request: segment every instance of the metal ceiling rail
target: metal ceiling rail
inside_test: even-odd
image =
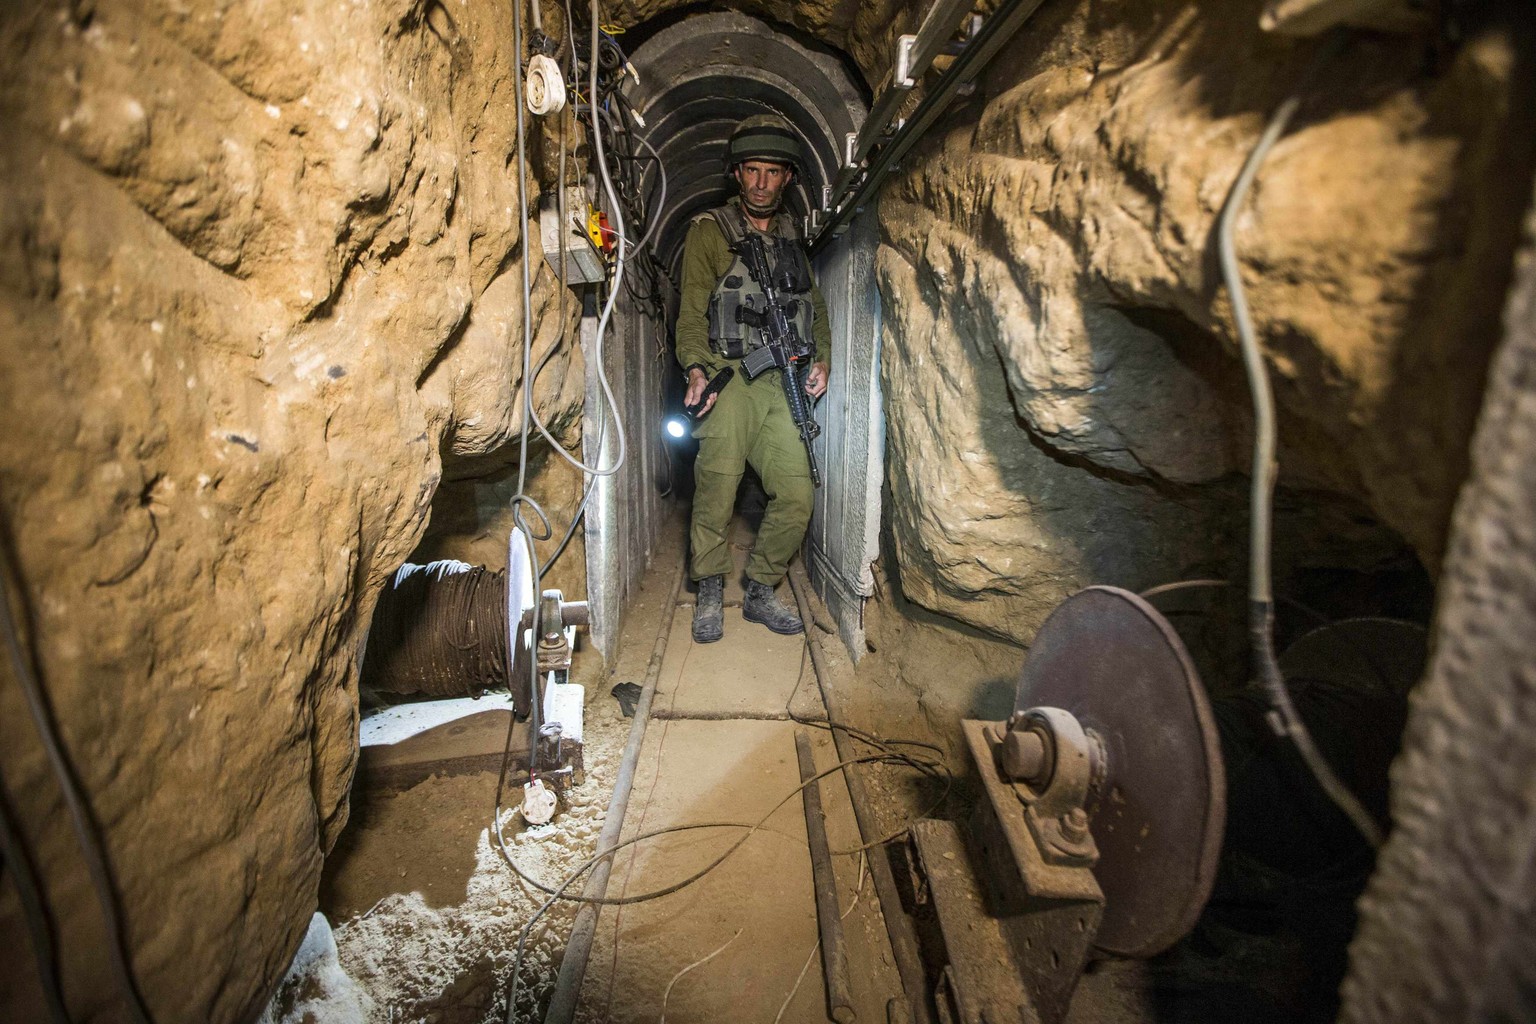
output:
[[[937,55],[944,51],[959,26],[960,15],[969,13],[969,0],[934,0],[916,35],[900,37],[897,58],[884,88],[858,136],[849,140],[845,167],[823,208],[826,220],[812,225],[814,233],[810,248],[813,255],[846,230],[849,224],[875,197],[900,160],[944,112],[957,93],[976,76],[1038,8],[1044,0],[1007,0],[974,31],[955,59],[905,122],[881,145],[895,112]]]
[[[934,0],[915,34],[898,37],[896,58],[882,85],[882,91],[857,135],[846,146],[843,154],[844,168],[833,192],[841,192],[858,173],[871,150],[889,134],[889,126],[911,91],[955,33],[962,17],[970,13],[975,0]]]

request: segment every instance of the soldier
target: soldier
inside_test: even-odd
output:
[[[726,538],[739,483],[747,464],[757,472],[769,499],[746,570],[743,617],[784,635],[803,632],[803,622],[773,593],[802,542],[812,513],[814,492],[807,455],[790,413],[778,370],[748,382],[739,370],[729,383],[704,406],[692,435],[699,441],[691,527],[691,576],[699,584],[691,632],[696,643],[714,642],[723,636],[723,576],[734,568]],[[676,355],[688,378],[685,402],[696,405],[711,376],[762,343],[758,333],[740,322],[734,312],[743,305],[761,307],[761,292],[732,248],[748,231],[799,241],[799,231],[781,202],[802,158],[799,138],[783,117],[764,115],[744,119],[727,144],[727,169],[739,187],[738,198],[695,219],[685,240],[679,313],[675,329]],[[826,392],[831,338],[824,299],[814,284],[803,244],[792,247],[798,267],[773,269],[776,280],[790,270],[795,284],[782,298],[794,302],[794,322],[801,338],[812,337],[816,353],[804,387],[813,400]]]

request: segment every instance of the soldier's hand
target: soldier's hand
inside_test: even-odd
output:
[[[699,402],[701,396],[708,386],[709,378],[702,369],[694,368],[689,371],[688,386],[685,396],[685,404],[691,407]],[[718,392],[709,396],[708,400],[694,416],[701,417],[709,411],[718,399]]]
[[[829,368],[825,362],[815,362],[807,376],[805,386],[806,392],[813,398],[820,398],[827,389],[827,384]]]

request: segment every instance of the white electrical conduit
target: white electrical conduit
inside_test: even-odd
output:
[[[1219,217],[1218,244],[1221,269],[1231,300],[1255,415],[1255,436],[1251,473],[1249,612],[1252,653],[1259,680],[1270,701],[1269,723],[1278,735],[1289,738],[1322,789],[1374,849],[1382,844],[1382,834],[1376,822],[1338,777],[1317,748],[1308,729],[1291,700],[1276,659],[1273,643],[1273,599],[1271,573],[1273,492],[1278,471],[1274,398],[1265,363],[1253,327],[1238,267],[1235,245],[1235,220],[1261,164],[1296,112],[1300,96],[1293,95],[1280,105],[1245,162]]]
[[[554,451],[579,471],[596,476],[612,476],[620,470],[627,458],[627,440],[619,409],[607,376],[603,355],[605,337],[619,295],[627,258],[628,243],[625,238],[622,208],[610,177],[597,114],[591,113],[593,151],[614,222],[618,243],[614,273],[596,331],[593,355],[597,368],[599,383],[613,417],[617,447],[616,457],[612,465],[605,469],[587,465],[573,456],[556,440],[533,410],[531,395],[532,383],[525,364],[525,391],[527,395],[527,416],[551,445]],[[592,0],[592,49],[590,59],[590,97],[597,94],[598,4]],[[525,273],[524,298],[526,329],[531,338],[531,294]],[[522,207],[525,262],[527,250],[527,210],[525,202]],[[522,113],[521,100],[519,96],[519,125]]]

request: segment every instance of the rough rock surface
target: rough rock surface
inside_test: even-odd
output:
[[[377,588],[421,537],[446,450],[466,455],[496,447],[517,430],[520,375],[516,343],[522,315],[508,20],[504,6],[359,0],[349,4],[9,4],[0,18],[0,117],[8,129],[0,163],[0,473],[6,542],[18,555],[30,633],[65,745],[105,835],[139,979],[157,1021],[230,1021],[252,1019],[304,936],[324,855],[344,823],[356,744],[356,663]],[[118,1019],[100,922],[58,795],[8,667],[0,691],[0,761],[8,801],[48,882],[70,1006],[77,1020]],[[564,437],[578,415],[581,377],[562,352],[541,379],[536,401]],[[29,961],[15,956],[0,971],[0,1018],[42,1020]],[[542,347],[554,343],[554,291],[545,275],[534,293]],[[0,932],[25,948],[13,890],[0,891]]]
[[[1533,152],[1529,30],[1482,24],[1437,68],[1403,38],[1357,38],[1307,79],[1321,44],[1265,37],[1257,28],[1259,2],[1226,4],[1062,3],[1041,8],[973,98],[920,147],[882,199],[880,271],[885,308],[884,374],[892,467],[890,515],[907,594],[920,603],[1003,636],[1026,642],[1054,602],[1090,581],[1142,587],[1211,567],[1218,524],[1241,529],[1250,417],[1227,300],[1215,263],[1215,220],[1237,171],[1274,107],[1297,87],[1305,98],[1298,120],[1270,154],[1237,225],[1244,281],[1280,403],[1282,486],[1306,491],[1296,506],[1338,506],[1329,524],[1382,522],[1370,552],[1332,551],[1365,566],[1401,536],[1433,572],[1437,568],[1490,353]],[[1321,532],[1296,529],[1291,559],[1315,562]]]
[[[1536,503],[1536,307],[1536,220],[1526,218],[1527,239],[1507,315],[1508,338],[1493,366],[1488,398],[1475,438],[1472,475],[1456,509],[1454,539],[1447,558],[1437,625],[1439,644],[1426,682],[1416,692],[1402,756],[1393,768],[1392,834],[1361,906],[1361,923],[1351,950],[1351,973],[1344,987],[1342,1021],[1358,1024],[1530,1019],[1536,1010],[1536,921],[1532,915],[1532,873],[1536,866],[1536,807],[1530,782],[1536,775],[1536,676],[1531,667],[1531,621],[1536,608],[1536,525],[1529,512]]]
[[[0,188],[0,500],[6,545],[17,553],[30,635],[65,741],[107,840],[140,980],[160,1021],[251,1019],[305,935],[323,856],[343,824],[355,750],[356,663],[377,588],[421,539],[447,451],[465,458],[500,447],[518,428],[520,288],[507,7],[452,0],[166,4],[112,1],[8,5],[0,17]],[[894,538],[908,595],[998,635],[1024,640],[1058,596],[1085,582],[1153,583],[1191,567],[1232,522],[1247,432],[1226,304],[1210,262],[1214,214],[1265,116],[1302,76],[1318,46],[1260,36],[1257,2],[1078,2],[1047,4],[981,87],[912,158],[881,206]],[[1286,481],[1362,505],[1436,564],[1484,375],[1531,163],[1530,38],[1480,26],[1430,72],[1396,39],[1364,39],[1321,75],[1293,131],[1274,151],[1239,227],[1246,274],[1280,394]],[[58,795],[8,669],[0,694],[0,764],[8,802],[49,882],[72,1010],[80,1020],[114,1016],[103,934]],[[849,52],[877,80],[911,3],[752,4]],[[534,398],[571,444],[582,375],[561,353]],[[0,1018],[40,1019],[28,961],[0,967]],[[533,293],[541,349],[555,342],[556,294],[543,276]],[[21,934],[10,887],[0,890],[0,932]],[[676,6],[659,0],[614,13],[628,25]]]
[[[508,536],[515,522],[511,501],[517,492],[516,445],[508,445],[494,456],[445,462],[443,479],[434,502],[432,519],[412,558],[422,562],[448,557],[497,570],[506,568]],[[541,566],[548,564],[581,502],[582,479],[579,471],[550,452],[546,446],[531,452],[526,489],[530,494],[552,496],[542,504],[552,523],[552,538],[534,542]],[[540,581],[542,589],[560,589],[570,601],[585,596],[585,532],[579,525],[558,560]],[[531,511],[526,514],[531,526],[538,523]]]

